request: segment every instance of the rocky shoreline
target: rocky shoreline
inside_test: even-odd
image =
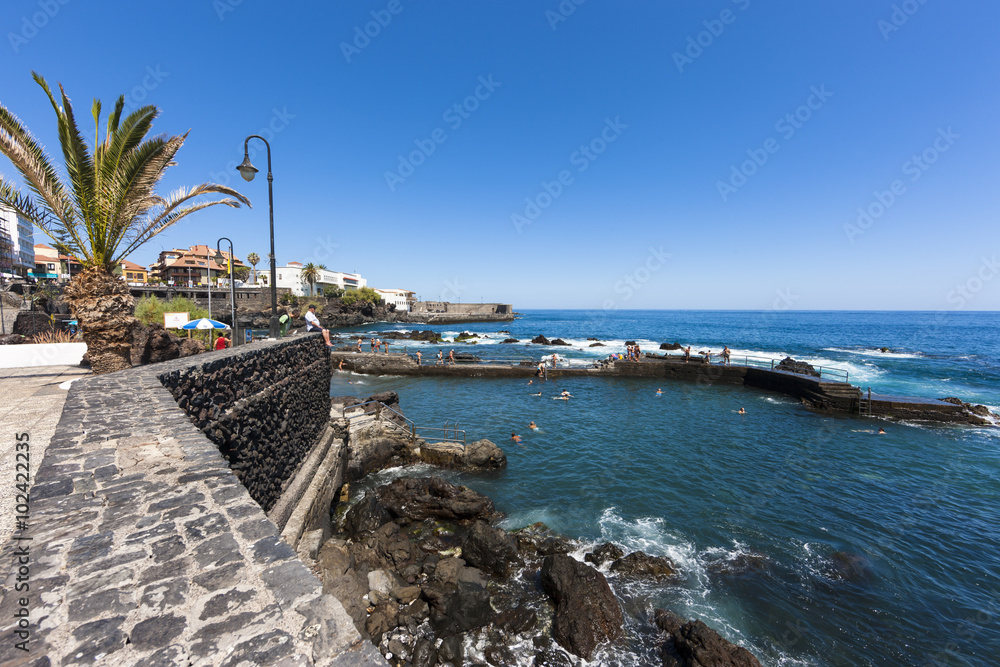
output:
[[[407,438],[388,429],[380,436],[352,439],[347,475],[354,497],[343,496],[333,509],[334,535],[318,550],[317,568],[325,590],[341,600],[363,637],[370,640],[392,665],[576,665],[582,660],[607,662],[626,646],[633,651],[637,643],[659,664],[675,667],[756,667],[760,664],[748,650],[728,642],[701,621],[683,619],[668,610],[653,608],[617,598],[608,578],[627,587],[635,581],[670,587],[679,581],[680,568],[669,559],[638,552],[627,553],[618,545],[606,543],[588,551],[582,543],[555,533],[540,523],[509,532],[500,526],[503,517],[488,497],[435,476],[401,477],[354,492],[370,475],[388,467],[427,462],[468,471],[492,471],[507,466],[504,452],[488,441],[477,441],[465,458],[441,458],[409,448]],[[388,392],[363,399],[344,397],[332,399],[349,406],[376,400],[398,409],[398,395]]]

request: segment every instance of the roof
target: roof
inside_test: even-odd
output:
[[[146,271],[148,270],[144,267],[128,260],[123,259],[120,263],[123,269],[134,271]]]

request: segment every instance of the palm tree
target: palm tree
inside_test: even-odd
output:
[[[11,160],[30,192],[26,195],[0,176],[0,202],[11,207],[29,219],[54,241],[59,252],[76,257],[84,267],[63,292],[79,322],[95,374],[130,368],[131,334],[136,321],[132,314],[134,301],[125,282],[113,272],[118,263],[148,240],[192,213],[217,204],[235,207],[251,204],[247,198],[226,186],[210,183],[179,189],[165,198],[154,190],[188,135],[146,137],[160,111],[154,106],[143,106],[123,118],[124,96],[119,97],[107,121],[104,139],[100,140],[101,104],[96,98],[91,106],[95,130],[93,149],[87,143],[78,126],[71,102],[60,83],[61,105],[44,79],[33,71],[33,77],[47,95],[56,115],[59,139],[65,161],[65,176],[58,173],[39,143],[15,115],[0,103],[0,151]],[[221,199],[188,203],[207,194],[227,195]]]
[[[253,285],[257,283],[256,265],[260,260],[260,256],[253,252],[252,252],[247,255],[247,260],[253,268]]]
[[[310,288],[310,296],[314,296],[314,284],[320,276],[320,268],[312,262],[308,262],[302,267],[301,278],[309,284]]]

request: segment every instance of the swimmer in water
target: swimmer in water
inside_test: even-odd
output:
[[[538,392],[530,395],[535,396],[541,396],[542,394],[542,392],[540,391]]]
[[[746,413],[745,409],[742,407],[741,407],[738,412],[738,414],[745,415]]]
[[[886,434],[886,431],[883,429],[885,428],[880,427],[878,430],[878,434]]]
[[[513,431],[510,439],[519,445],[523,442],[521,436],[515,434]]]
[[[534,421],[531,421],[529,424],[529,428],[533,430],[537,430],[538,428]]]
[[[531,385],[533,384],[533,380],[529,379],[529,383],[528,381],[527,385]]]
[[[567,390],[563,390],[560,396],[565,399],[572,397],[572,396]]]
[[[656,391],[656,395],[662,395],[662,389],[658,388]]]

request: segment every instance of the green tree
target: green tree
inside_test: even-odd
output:
[[[61,100],[57,100],[44,78],[33,72],[33,77],[47,95],[57,119],[58,136],[65,163],[65,177],[59,174],[37,140],[6,106],[0,103],[0,149],[19,173],[31,194],[25,195],[9,181],[0,177],[0,201],[27,217],[54,241],[59,252],[76,257],[84,267],[63,292],[80,324],[95,374],[130,367],[131,331],[136,321],[132,314],[134,301],[125,282],[113,272],[118,262],[159,233],[196,211],[219,204],[235,207],[251,202],[231,188],[211,183],[182,188],[165,197],[155,193],[158,184],[188,135],[146,137],[160,111],[154,106],[143,106],[123,118],[124,96],[118,98],[101,140],[101,101],[94,99],[91,109],[94,126],[94,146],[89,146],[79,127],[70,99],[60,83]],[[223,199],[192,201],[210,193],[225,195]]]
[[[259,255],[254,252],[250,252],[247,257],[247,260],[253,268],[253,284],[256,284],[257,281],[256,266],[259,263],[260,259]]]
[[[346,305],[352,305],[358,303],[364,303],[369,302],[377,305],[381,301],[381,297],[374,289],[367,287],[362,288],[345,293],[341,299],[342,303]]]
[[[308,262],[302,267],[301,274],[301,278],[310,286],[309,295],[314,297],[314,286],[320,275],[320,268],[312,262]]]

